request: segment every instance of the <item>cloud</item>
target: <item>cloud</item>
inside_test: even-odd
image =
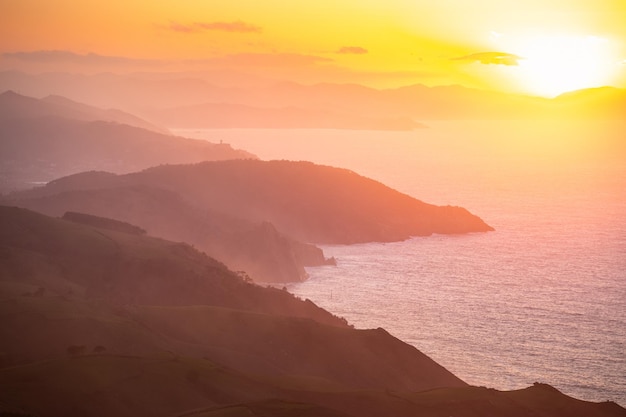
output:
[[[335,53],[340,54],[356,54],[358,55],[363,54],[367,54],[368,50],[362,47],[356,46],[343,46]]]
[[[197,22],[190,24],[183,24],[176,22],[171,22],[168,28],[173,31],[181,33],[195,33],[205,31],[218,31],[236,33],[261,33],[262,29],[261,27],[241,21],[234,21],[232,22]]]
[[[194,25],[186,25],[179,23],[175,22],[171,22],[169,26],[167,28],[172,31],[182,33],[195,33],[201,31]]]
[[[93,65],[159,65],[166,63],[164,61],[151,59],[141,59],[116,56],[109,56],[92,53],[80,54],[69,51],[57,50],[44,50],[40,51],[17,52],[9,53],[2,53],[3,57],[27,62],[42,63],[67,63]]]
[[[482,64],[491,65],[489,64],[500,65],[515,66],[519,65],[519,60],[524,59],[521,57],[513,54],[501,52],[484,52],[480,53],[476,53],[452,59],[455,60],[470,62],[478,62]]]

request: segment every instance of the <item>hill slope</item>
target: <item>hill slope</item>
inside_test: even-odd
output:
[[[233,271],[243,271],[255,281],[266,282],[291,282],[304,280],[307,275],[304,267],[328,264],[321,249],[294,240],[281,233],[270,223],[256,223],[215,211],[194,207],[175,192],[147,186],[121,186],[117,187],[68,191],[36,198],[19,198],[15,194],[11,203],[52,216],[60,217],[69,211],[84,213],[120,220],[142,227],[152,235],[176,241],[182,241],[192,244],[211,256],[225,263]],[[91,173],[89,177],[98,182],[99,173]],[[107,174],[102,174],[102,178],[108,178]]]
[[[0,211],[0,240],[4,251],[0,277],[5,281],[14,281],[42,287],[61,295],[76,294],[118,304],[191,305],[202,304],[245,309],[266,313],[280,313],[301,317],[309,317],[325,323],[340,325],[345,323],[310,303],[304,303],[284,291],[260,287],[246,282],[219,262],[196,250],[187,244],[91,227],[49,217],[19,208],[2,207]]]
[[[478,217],[459,207],[431,205],[396,191],[378,182],[359,175],[349,170],[317,165],[307,162],[239,160],[198,163],[193,165],[177,165],[161,166],[121,176],[83,174],[57,180],[44,187],[20,194],[18,199],[46,196],[68,191],[135,185],[157,187],[177,192],[186,200],[197,206],[255,222],[269,221],[280,231],[300,241],[319,243],[350,243],[376,241],[396,241],[419,235],[468,233],[494,230]]]
[[[399,416],[488,415],[529,416],[625,416],[626,410],[612,403],[592,404],[567,397],[549,386],[539,385],[520,391],[506,392],[470,387],[417,350],[396,339],[383,330],[356,330],[308,301],[301,301],[284,291],[259,287],[245,282],[217,262],[185,245],[139,235],[86,226],[47,217],[24,209],[0,207],[0,412],[45,416],[164,416],[181,415],[208,416],[265,416],[269,415],[334,417],[394,415]]]

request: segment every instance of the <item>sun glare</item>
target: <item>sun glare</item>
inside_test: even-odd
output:
[[[522,41],[518,45],[516,53],[521,57],[517,71],[519,80],[524,89],[534,94],[552,97],[562,93],[579,89],[603,86],[610,84],[614,74],[615,61],[612,55],[609,40],[600,37],[590,36],[536,36]]]

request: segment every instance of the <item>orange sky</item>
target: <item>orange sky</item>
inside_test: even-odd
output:
[[[326,0],[286,2],[282,0],[180,0],[176,1],[122,0],[0,0],[0,68],[35,71],[64,70],[91,72],[141,70],[197,70],[224,68],[303,82],[356,82],[381,87],[420,83],[429,85],[454,84],[551,96],[572,89],[605,85],[626,87],[626,1],[618,0],[385,0]]]

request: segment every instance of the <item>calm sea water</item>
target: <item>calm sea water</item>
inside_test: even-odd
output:
[[[337,267],[309,268],[310,280],[287,286],[292,293],[311,300],[361,328],[383,327],[394,335],[418,348],[467,382],[505,390],[523,388],[536,381],[549,383],[569,395],[592,401],[613,400],[626,407],[626,159],[624,126],[600,122],[582,123],[467,122],[463,123],[431,123],[431,128],[409,132],[313,130],[180,130],[179,134],[229,143],[268,159],[305,160],[348,168],[427,202],[465,206],[497,229],[493,233],[415,238],[404,242],[322,247],[327,255],[338,259]]]

